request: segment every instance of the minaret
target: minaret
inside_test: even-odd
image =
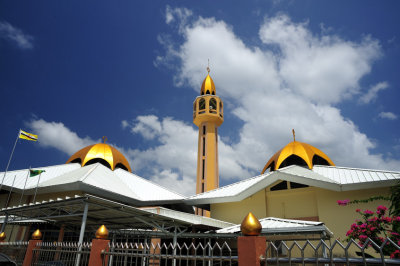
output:
[[[193,122],[199,127],[198,142],[197,178],[196,189],[197,194],[214,189],[219,187],[218,154],[218,136],[217,129],[223,122],[223,102],[216,94],[215,86],[213,81],[209,74],[210,70],[207,66],[208,74],[202,83],[200,95],[195,99],[193,106]],[[197,214],[209,217],[211,212],[197,208],[196,213]]]

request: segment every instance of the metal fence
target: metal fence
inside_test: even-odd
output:
[[[238,265],[238,257],[232,254],[232,250],[226,242],[212,244],[209,242],[204,245],[201,243],[196,244],[192,243],[188,244],[185,243],[181,244],[177,243],[176,245],[163,243],[152,244],[132,243],[110,243],[110,251],[103,251],[103,265],[116,266],[120,265],[127,266],[139,265],[141,266],[170,265],[175,266],[204,265]]]
[[[0,242],[0,253],[2,253],[6,255],[13,261],[17,263],[17,265],[22,265],[25,255],[28,244],[28,242],[23,241],[19,241],[17,242]]]
[[[274,242],[268,241],[265,255],[261,257],[261,262],[267,265],[336,265],[400,265],[400,259],[391,259],[388,255],[384,253],[384,249],[390,247],[394,250],[399,250],[400,248],[395,242],[388,238],[380,246],[368,238],[362,246],[354,240],[344,243],[336,240],[332,243],[328,243],[324,240],[314,241],[276,241]]]
[[[91,247],[91,243],[87,243],[79,244],[75,242],[42,242],[37,245],[33,250],[32,265],[58,266],[79,265],[88,265]]]

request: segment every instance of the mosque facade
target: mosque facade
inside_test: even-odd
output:
[[[3,180],[0,190],[0,198],[2,221],[2,231],[6,233],[8,240],[20,240],[27,239],[34,228],[44,223],[50,223],[55,227],[67,226],[80,228],[80,242],[85,230],[81,228],[84,220],[88,227],[98,228],[100,223],[112,228],[119,229],[135,226],[145,230],[164,230],[166,234],[171,233],[170,228],[175,228],[175,233],[184,227],[192,232],[214,231],[239,224],[250,211],[259,219],[289,219],[318,222],[323,222],[333,233],[335,238],[345,238],[345,233],[357,217],[356,208],[374,210],[379,205],[388,203],[383,201],[378,201],[342,207],[337,204],[337,200],[352,200],[389,195],[390,188],[400,180],[400,172],[342,167],[337,166],[324,152],[309,144],[297,141],[293,132],[293,140],[273,155],[267,162],[259,175],[219,188],[218,155],[218,128],[224,121],[223,100],[217,96],[214,82],[208,73],[202,84],[200,94],[195,100],[193,106],[193,122],[199,128],[198,135],[197,177],[196,184],[196,195],[186,197],[147,180],[132,173],[132,167],[120,151],[105,143],[100,143],[82,148],[69,158],[66,164],[37,168],[44,171],[31,177],[32,169],[25,169],[0,173]],[[72,202],[77,205],[76,209],[71,209]],[[62,238],[61,233],[57,233],[58,240]]]

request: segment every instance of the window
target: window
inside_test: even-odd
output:
[[[310,186],[294,182],[290,182],[290,188],[292,189],[303,188],[308,187]]]
[[[199,110],[204,110],[206,105],[205,98],[204,100],[203,98],[199,100]]]
[[[287,181],[283,181],[274,186],[270,188],[271,191],[286,190],[288,188],[287,185]]]
[[[205,137],[202,138],[203,142],[203,156],[205,156]]]
[[[203,126],[203,135],[207,134],[206,133],[206,126]]]
[[[203,158],[202,163],[202,177],[203,181],[205,177],[205,172],[204,174],[205,168],[205,161]]]
[[[211,113],[216,113],[217,105],[216,99],[212,98],[211,97],[209,104],[209,108]]]

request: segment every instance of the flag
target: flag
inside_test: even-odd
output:
[[[38,135],[36,135],[26,132],[22,130],[20,130],[19,137],[19,138],[28,140],[33,141],[37,141],[38,139]]]
[[[37,170],[29,169],[30,173],[29,177],[33,177],[38,175],[46,171],[44,170]]]

